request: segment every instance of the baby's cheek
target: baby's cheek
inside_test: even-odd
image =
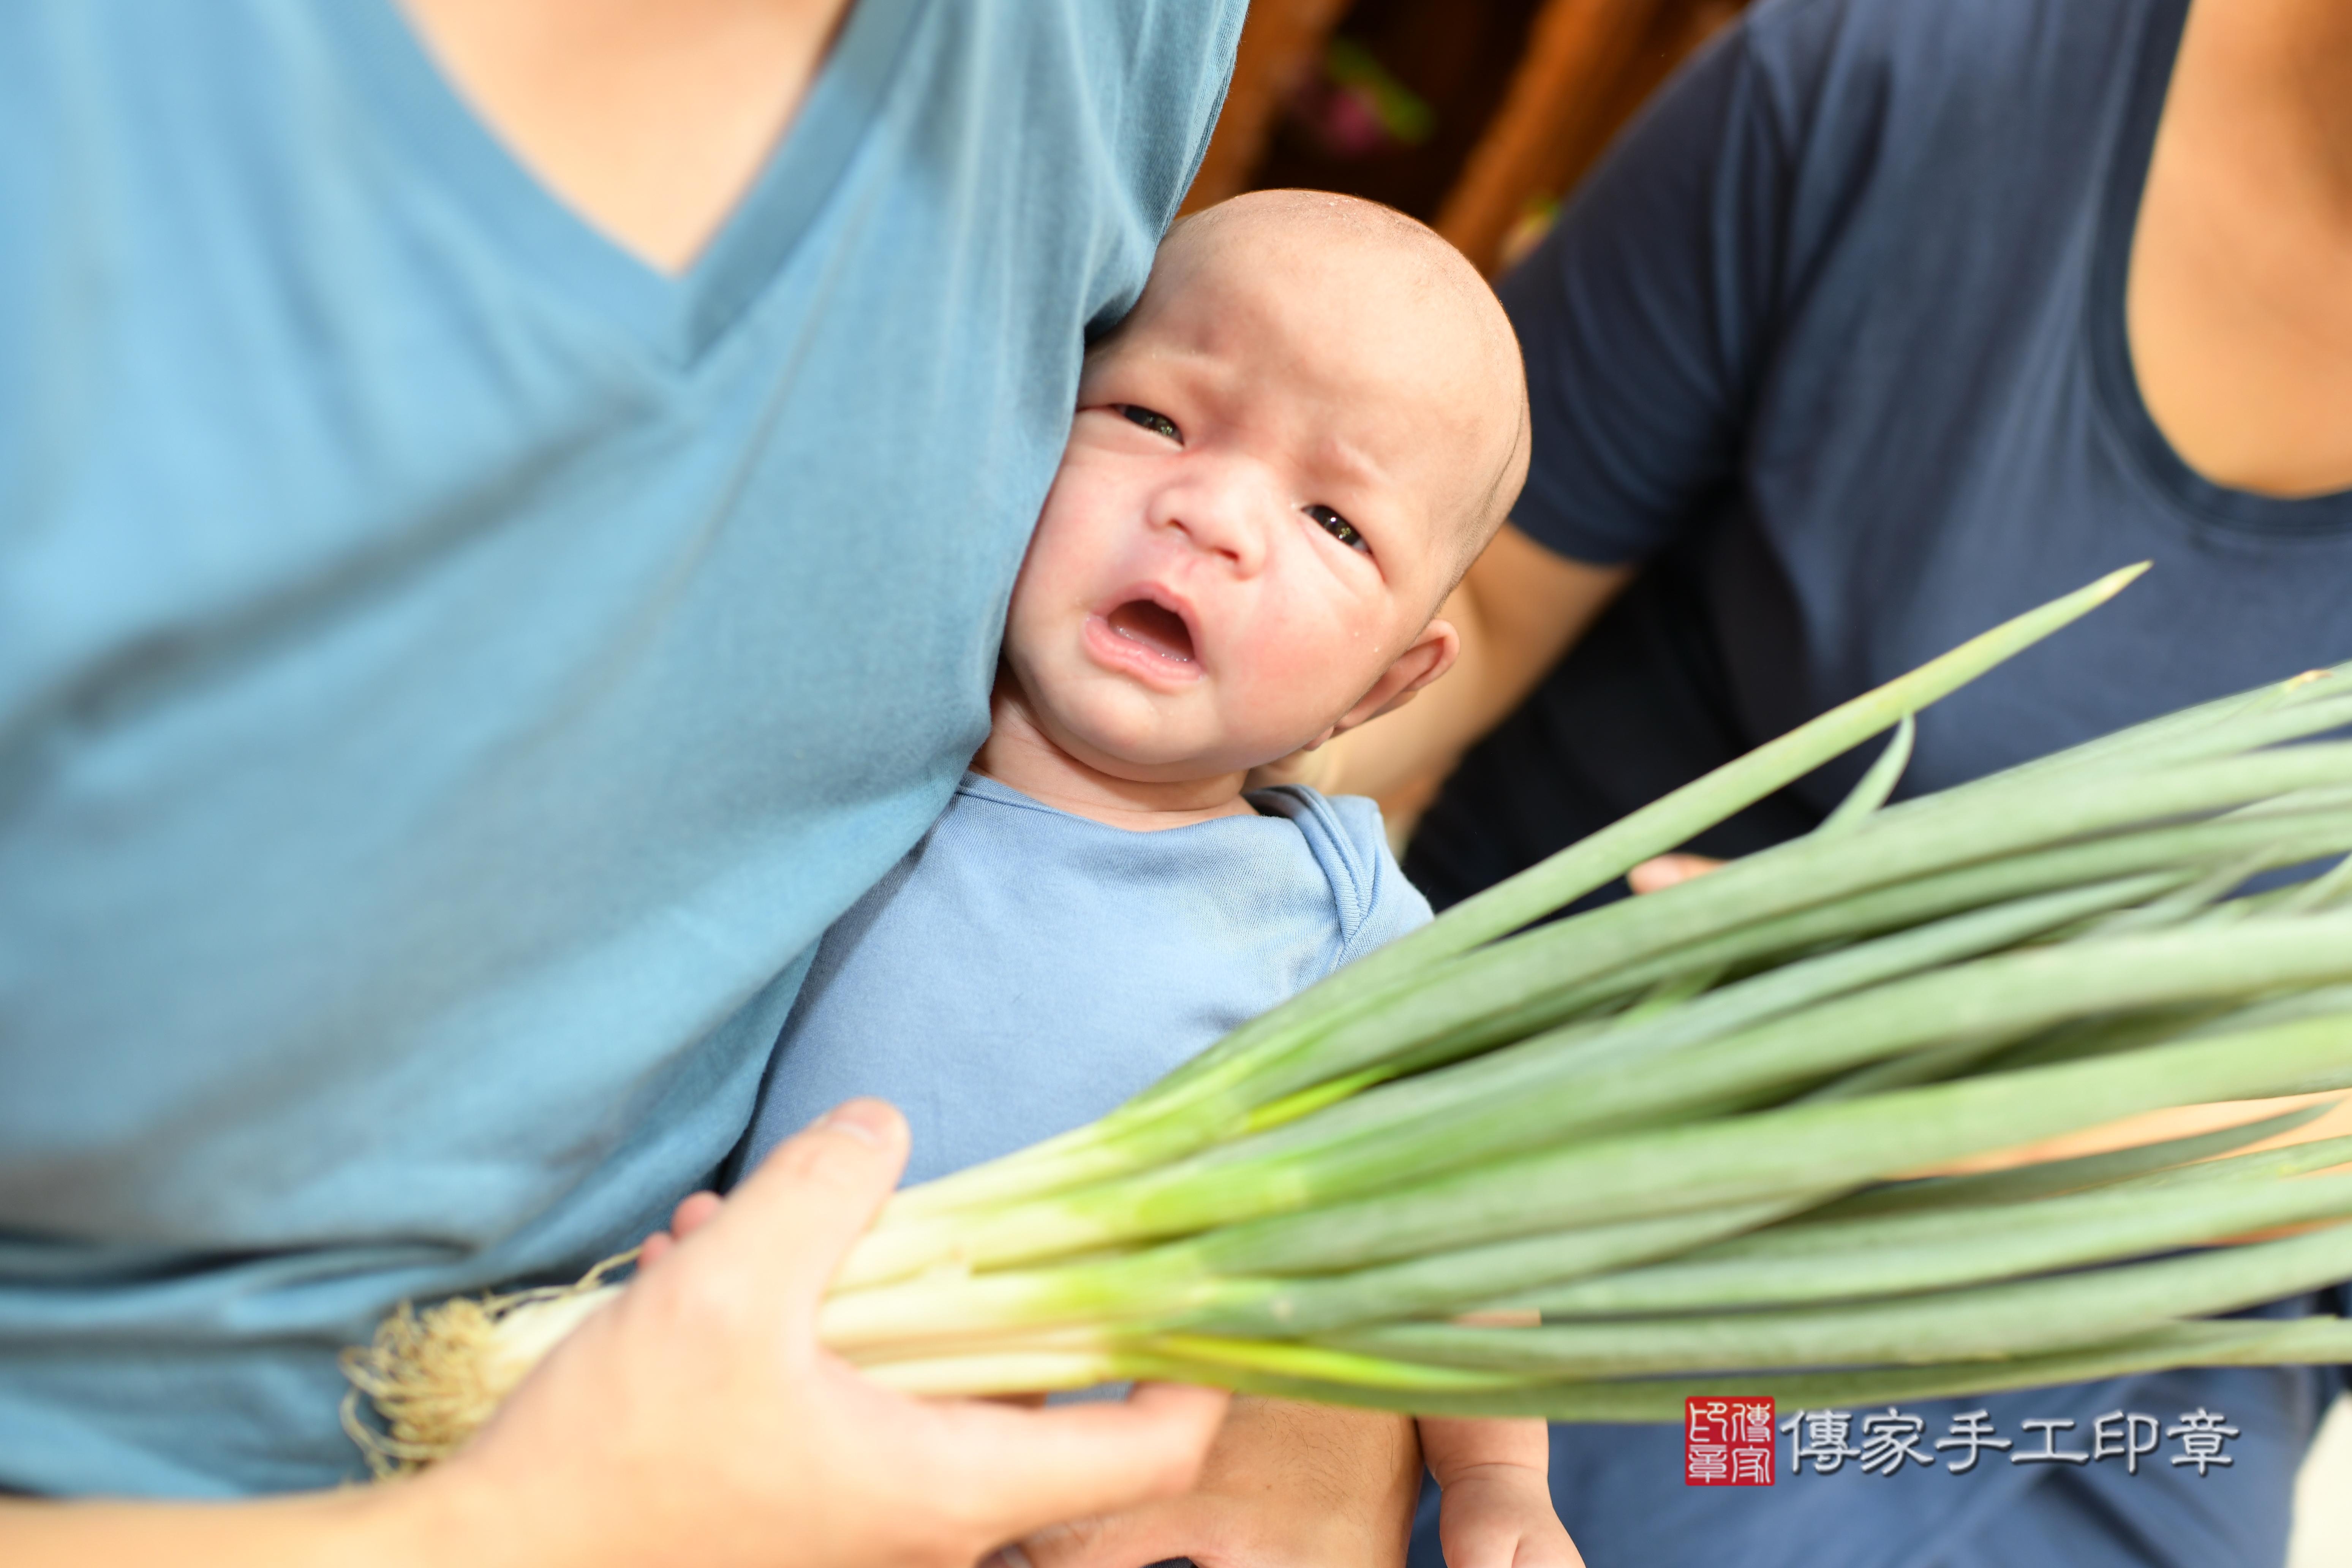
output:
[[[1274,747],[1283,754],[1311,739],[1349,706],[1357,693],[1350,689],[1353,660],[1344,645],[1335,647],[1328,639],[1311,640],[1269,637],[1261,640],[1261,652],[1246,660],[1229,687],[1226,712],[1236,727],[1236,740],[1244,738],[1255,748]]]
[[[1017,639],[1031,642],[1052,636],[1057,627],[1066,633],[1081,625],[1097,593],[1095,571],[1081,531],[1066,528],[1047,531],[1042,522],[1013,587],[1008,611],[1006,638],[1009,647]]]
[[[1045,575],[1065,578],[1083,574],[1110,547],[1120,531],[1119,520],[1135,512],[1134,500],[1109,477],[1095,471],[1066,454],[1033,532],[1023,568],[1023,576]]]
[[[1003,651],[1017,662],[1034,662],[1044,649],[1045,619],[1036,584],[1026,573],[1015,583],[1003,634]]]

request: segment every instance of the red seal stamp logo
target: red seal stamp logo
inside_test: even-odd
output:
[[[1776,1432],[1774,1401],[1767,1397],[1687,1397],[1685,1424],[1685,1479],[1688,1486],[1771,1486],[1775,1478]]]

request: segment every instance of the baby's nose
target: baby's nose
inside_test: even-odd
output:
[[[1243,573],[1254,573],[1263,565],[1269,547],[1263,506],[1253,498],[1234,493],[1231,487],[1198,491],[1171,509],[1167,521],[1200,550],[1222,557]]]

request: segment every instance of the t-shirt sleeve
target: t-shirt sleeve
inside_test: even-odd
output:
[[[1621,137],[1544,241],[1499,287],[1524,348],[1532,408],[1534,459],[1513,521],[1538,542],[1560,554],[1601,565],[1639,561],[1664,548],[1711,489],[1732,481],[1752,384],[1766,350],[1785,239],[1790,139],[1746,22],[1728,27],[1696,56]]]

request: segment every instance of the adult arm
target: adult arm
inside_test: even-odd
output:
[[[466,1450],[413,1482],[239,1504],[0,1503],[0,1559],[17,1568],[65,1568],[171,1561],[195,1568],[310,1564],[467,1568],[597,1568],[681,1560],[711,1568],[863,1568],[877,1563],[960,1568],[1055,1520],[1105,1514],[1190,1486],[1224,1410],[1223,1395],[1192,1388],[1143,1387],[1128,1403],[1028,1411],[992,1403],[918,1401],[878,1388],[818,1346],[815,1314],[834,1268],[889,1193],[907,1154],[906,1124],[885,1105],[855,1101],[780,1147],[718,1213],[677,1243],[550,1357]]]

